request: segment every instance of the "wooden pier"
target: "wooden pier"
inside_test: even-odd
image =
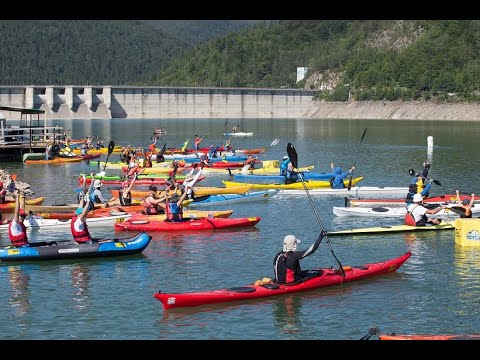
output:
[[[4,114],[0,112],[0,162],[22,161],[24,153],[44,152],[48,142],[59,140],[64,140],[63,127],[47,127],[46,122],[45,111],[33,108],[24,108],[5,106],[0,106],[0,111],[11,112],[20,112],[20,125],[11,125]],[[39,116],[44,115],[42,120]]]

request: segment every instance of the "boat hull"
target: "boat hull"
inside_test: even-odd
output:
[[[124,231],[197,231],[214,230],[229,229],[255,226],[260,221],[261,217],[251,217],[249,218],[210,218],[190,219],[186,221],[179,222],[161,221],[154,221],[142,220],[144,221],[129,220],[115,224],[115,230]]]
[[[352,186],[350,190],[347,188],[342,189],[320,188],[310,189],[309,192],[310,195],[328,195],[351,196],[363,196],[384,194],[386,195],[399,194],[403,194],[408,192],[408,188],[400,187],[379,187],[357,186]],[[299,191],[302,189],[282,189],[279,191],[279,195],[305,195],[305,191]]]
[[[106,239],[90,244],[74,244],[73,240],[67,241],[54,241],[50,242],[32,243],[30,247],[23,247],[17,248],[9,246],[0,248],[0,261],[4,262],[13,261],[42,260],[68,259],[83,258],[106,257],[123,256],[141,253],[147,247],[150,242],[152,237],[143,232],[124,239]]]
[[[352,206],[405,206],[405,197],[400,199],[349,199]],[[456,195],[452,194],[446,194],[441,196],[429,197],[424,199],[424,203],[431,204],[457,204],[457,199]],[[466,199],[470,200],[471,196],[467,195],[460,195],[460,201]],[[475,202],[480,201],[480,197],[475,195]],[[409,193],[407,188],[405,194]]]
[[[324,188],[330,188],[330,181],[315,180],[303,181],[305,182],[300,181],[287,185],[283,183],[260,184],[254,183],[252,189],[279,189],[281,190],[286,189],[304,189],[304,183],[307,189]],[[238,186],[252,183],[232,182],[223,180],[222,182],[227,186],[225,187]],[[363,179],[363,177],[358,177],[352,179],[352,185],[354,185]],[[344,183],[347,188],[349,180],[345,180]]]
[[[341,284],[394,272],[412,255],[409,251],[402,256],[382,262],[367,264],[362,266],[344,267],[346,276],[343,278],[337,269],[326,268],[309,270],[313,277],[298,284],[292,285],[288,285],[274,284],[274,286],[260,285],[249,285],[238,287],[208,291],[187,293],[164,293],[160,291],[153,296],[162,303],[164,309],[168,309],[184,307],[192,307],[210,304],[231,302],[261,298],[292,293],[302,292]]]
[[[354,229],[335,231],[329,231],[328,236],[358,235],[380,234],[391,233],[414,232],[434,231],[447,230],[455,230],[455,226],[453,222],[448,222],[442,221],[442,223],[438,225],[422,226],[399,225],[395,226],[386,226],[380,227],[360,228]]]

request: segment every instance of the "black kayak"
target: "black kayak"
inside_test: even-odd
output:
[[[68,259],[81,258],[107,257],[122,256],[141,253],[147,247],[150,242],[152,237],[143,231],[131,237],[119,239],[104,239],[95,241],[91,244],[75,244],[73,240],[30,243],[29,247],[18,247],[8,246],[0,247],[0,262],[11,261],[38,260]]]

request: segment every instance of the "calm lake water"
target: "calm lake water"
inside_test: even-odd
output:
[[[480,322],[480,248],[464,248],[454,244],[454,232],[342,237],[331,237],[330,241],[335,254],[343,265],[358,265],[390,259],[411,250],[412,256],[396,273],[316,291],[241,303],[165,311],[153,296],[155,292],[186,292],[246,285],[264,277],[273,277],[272,259],[281,248],[284,235],[293,234],[303,240],[299,247],[304,250],[317,238],[320,228],[306,194],[297,196],[276,196],[267,201],[234,204],[215,208],[234,210],[233,217],[262,216],[255,229],[230,231],[194,233],[152,233],[153,239],[142,255],[123,258],[0,264],[0,339],[138,339],[142,340],[169,339],[309,340],[324,339],[360,339],[373,324],[386,333],[478,333]],[[442,186],[433,185],[432,196],[456,191],[480,193],[476,175],[480,166],[478,143],[480,136],[480,122],[439,121],[347,120],[231,120],[201,120],[116,119],[100,120],[49,121],[71,130],[73,139],[92,135],[115,140],[115,144],[148,146],[154,128],[165,127],[168,132],[159,139],[159,145],[180,147],[187,138],[192,142],[195,134],[206,135],[202,145],[216,144],[224,139],[223,132],[238,123],[243,131],[254,132],[254,136],[232,140],[233,147],[250,148],[267,147],[276,137],[281,140],[262,156],[264,160],[282,159],[289,141],[297,148],[299,166],[314,165],[316,170],[326,172],[332,160],[346,170],[356,161],[356,174],[365,176],[360,186],[408,186],[410,168],[420,171],[423,160],[432,162],[430,176],[440,181]],[[18,179],[29,183],[37,195],[47,197],[45,204],[62,204],[76,201],[77,176],[82,172],[97,172],[102,169],[83,163],[57,166],[2,163],[0,167],[18,175]],[[367,218],[337,219],[332,212],[332,206],[343,206],[343,197],[315,196],[313,202],[323,224],[329,230],[399,224],[404,220]],[[302,268],[338,266],[324,240],[317,252],[302,261]],[[40,231],[28,232],[31,241],[71,238],[69,231]],[[95,228],[91,231],[95,237],[129,236],[109,228]],[[227,176],[214,175],[207,178],[202,185],[219,185]],[[427,136],[433,136],[434,150],[427,150]],[[365,127],[368,132],[360,145],[360,140]],[[112,154],[109,160],[119,160],[118,154]]]

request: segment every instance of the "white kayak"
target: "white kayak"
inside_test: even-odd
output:
[[[406,207],[333,207],[333,212],[336,216],[343,217],[404,217],[407,211]],[[433,218],[441,217],[446,218],[459,217],[459,213],[454,211],[459,207],[453,205],[444,209],[433,215],[427,214],[428,217],[435,217]],[[480,213],[480,207],[473,207],[471,210],[473,214]]]
[[[341,189],[321,188],[309,189],[309,195],[337,195],[344,196],[348,195],[353,196],[378,195],[376,194],[389,195],[393,195],[404,194],[408,193],[408,187],[380,187],[358,186],[352,186],[350,190],[347,188]],[[305,190],[302,188],[298,189],[281,189],[277,195],[301,195],[305,196]]]
[[[225,136],[253,136],[253,132],[229,132],[222,134]]]
[[[27,229],[38,229],[51,228],[55,229],[66,228],[70,229],[71,218],[67,220],[51,219],[47,219],[40,217],[33,216],[25,219],[24,223]],[[113,225],[117,222],[121,222],[130,217],[132,215],[124,212],[119,212],[114,215],[101,217],[93,217],[89,218],[88,215],[86,221],[89,228],[93,227],[104,226],[111,226],[113,229]],[[0,230],[4,230],[8,231],[9,224],[0,225]]]

